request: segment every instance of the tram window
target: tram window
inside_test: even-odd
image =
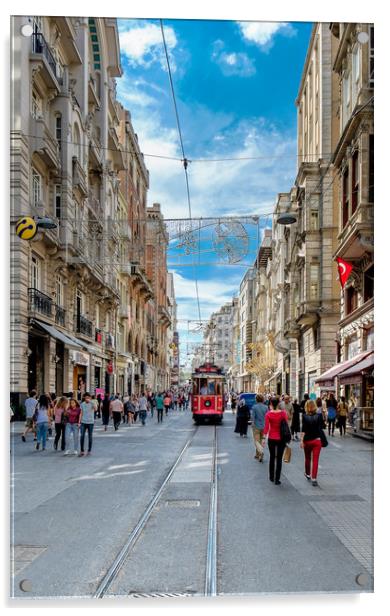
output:
[[[200,394],[202,395],[206,395],[209,393],[210,393],[207,382],[207,379],[201,379],[200,384]]]
[[[192,385],[192,394],[194,395],[198,395],[199,393],[199,379],[194,379]]]
[[[208,388],[209,392],[207,392],[211,395],[215,395],[215,381],[213,380],[209,380],[208,384]]]
[[[221,383],[222,382],[218,381],[216,383],[216,395],[221,395]]]

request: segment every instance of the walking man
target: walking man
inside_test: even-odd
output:
[[[142,424],[143,425],[145,425],[146,416],[148,407],[148,401],[143,391],[139,400],[139,413]]]
[[[26,412],[26,416],[25,429],[21,437],[24,443],[26,440],[26,435],[29,431],[33,432],[34,436],[34,440],[36,440],[36,432],[34,428],[33,416],[36,409],[38,405],[37,396],[37,392],[33,389],[24,403]]]
[[[88,448],[87,455],[91,455],[92,443],[92,438],[94,423],[94,407],[91,401],[91,395],[87,392],[84,397],[84,401],[80,404],[81,411],[79,419],[79,427],[81,428],[80,441],[80,450],[79,457],[84,456],[84,444],[85,432],[88,431]]]
[[[115,431],[118,430],[119,427],[121,423],[122,414],[124,409],[123,404],[119,398],[119,394],[116,394],[114,398],[115,399],[111,401],[110,406],[110,410],[112,414],[114,427]]]
[[[255,445],[255,459],[259,460],[259,463],[263,461],[264,454],[264,450],[262,446],[262,442],[265,423],[265,416],[268,410],[267,406],[264,403],[264,397],[261,395],[256,395],[256,403],[251,407],[253,437]]]
[[[157,415],[158,423],[162,422],[163,420],[164,401],[163,397],[161,393],[158,393],[155,400],[156,404],[157,411]]]

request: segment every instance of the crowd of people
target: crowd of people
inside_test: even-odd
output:
[[[57,451],[61,450],[64,455],[90,456],[92,452],[93,436],[93,431],[96,420],[100,418],[106,432],[111,421],[116,432],[122,424],[133,424],[139,421],[145,427],[148,416],[152,419],[156,413],[156,422],[161,423],[170,410],[187,411],[189,404],[189,397],[188,388],[160,392],[144,391],[140,395],[122,396],[118,394],[92,395],[87,392],[82,395],[81,400],[74,398],[45,394],[38,395],[34,389],[25,401],[26,423],[21,438],[25,443],[27,435],[31,432],[34,436],[35,450],[40,451],[45,451],[50,437],[54,436],[53,449]],[[88,441],[85,449],[86,433]]]
[[[283,460],[286,448],[291,441],[300,441],[300,446],[304,451],[304,476],[311,481],[313,486],[318,486],[317,478],[320,453],[322,448],[327,446],[327,439],[324,431],[327,427],[328,436],[334,437],[335,427],[339,429],[340,437],[345,436],[347,417],[353,427],[354,423],[354,412],[356,405],[354,399],[348,404],[343,396],[338,402],[332,392],[314,400],[310,398],[309,394],[305,394],[300,404],[296,399],[292,402],[290,396],[286,395],[278,396],[272,393],[264,395],[258,394],[254,405],[250,409],[247,403],[245,397],[233,392],[229,395],[232,412],[236,414],[235,432],[242,437],[247,437],[248,424],[251,424],[255,448],[255,459],[263,463],[266,440],[268,445],[269,455],[269,479],[277,485],[281,484],[280,480]]]

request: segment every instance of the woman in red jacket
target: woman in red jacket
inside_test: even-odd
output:
[[[268,446],[270,454],[269,467],[269,475],[270,481],[275,482],[275,486],[281,484],[280,480],[283,454],[286,443],[281,439],[280,428],[282,419],[289,420],[286,411],[278,409],[279,401],[276,397],[270,400],[270,410],[266,413],[265,418],[264,437],[268,435]],[[275,471],[275,457],[276,459],[276,474]]]

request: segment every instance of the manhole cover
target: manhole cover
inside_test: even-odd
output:
[[[368,583],[369,579],[367,574],[363,573],[356,576],[356,582],[361,586],[366,586]]]
[[[174,500],[169,500],[165,501],[166,506],[170,507],[183,508],[195,508],[200,506],[200,501],[198,500],[172,499]]]

